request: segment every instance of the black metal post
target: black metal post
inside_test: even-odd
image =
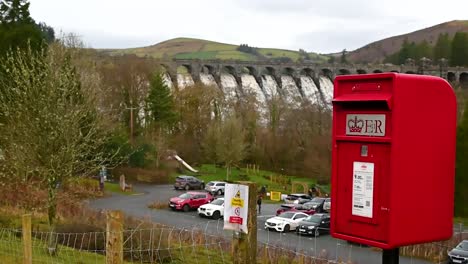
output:
[[[395,249],[383,250],[382,257],[382,264],[398,264],[399,262],[399,248],[393,248]]]

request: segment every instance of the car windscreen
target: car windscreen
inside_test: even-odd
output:
[[[322,198],[316,197],[312,199],[311,202],[315,202],[320,203],[326,199],[324,198]]]
[[[209,186],[213,186],[215,184],[212,182],[210,182],[206,185]]]
[[[292,219],[290,218],[293,218],[294,214],[295,213],[287,212],[286,212],[281,214],[277,217]]]
[[[184,181],[187,179],[184,177],[176,177],[176,181]]]
[[[468,251],[468,242],[462,241],[464,242],[462,242],[455,248],[463,250]]]
[[[212,202],[211,203],[211,204],[216,205],[223,205],[224,201],[223,199],[217,199]]]
[[[192,197],[192,195],[187,193],[183,193],[185,194],[181,194],[180,196],[177,196],[182,199],[188,199]]]
[[[320,216],[312,215],[310,216],[309,216],[302,221],[305,221],[307,222],[319,224],[321,222],[321,218]]]

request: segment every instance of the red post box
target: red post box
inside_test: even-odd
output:
[[[377,74],[337,76],[334,82],[333,116],[332,189],[331,233],[334,237],[385,249],[391,249],[406,245],[449,239],[452,235],[453,225],[455,156],[456,144],[456,98],[450,85],[444,80],[437,77],[391,73]]]

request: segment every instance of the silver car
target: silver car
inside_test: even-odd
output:
[[[226,182],[218,181],[211,181],[206,184],[205,190],[213,194],[220,195],[224,194]]]

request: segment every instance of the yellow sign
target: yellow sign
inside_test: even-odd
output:
[[[270,194],[270,199],[273,201],[280,201],[281,199],[281,192],[277,192],[271,191]]]
[[[237,191],[237,192],[234,198],[231,199],[231,206],[236,207],[240,207],[242,208],[244,204],[244,200],[240,198],[240,191]]]

